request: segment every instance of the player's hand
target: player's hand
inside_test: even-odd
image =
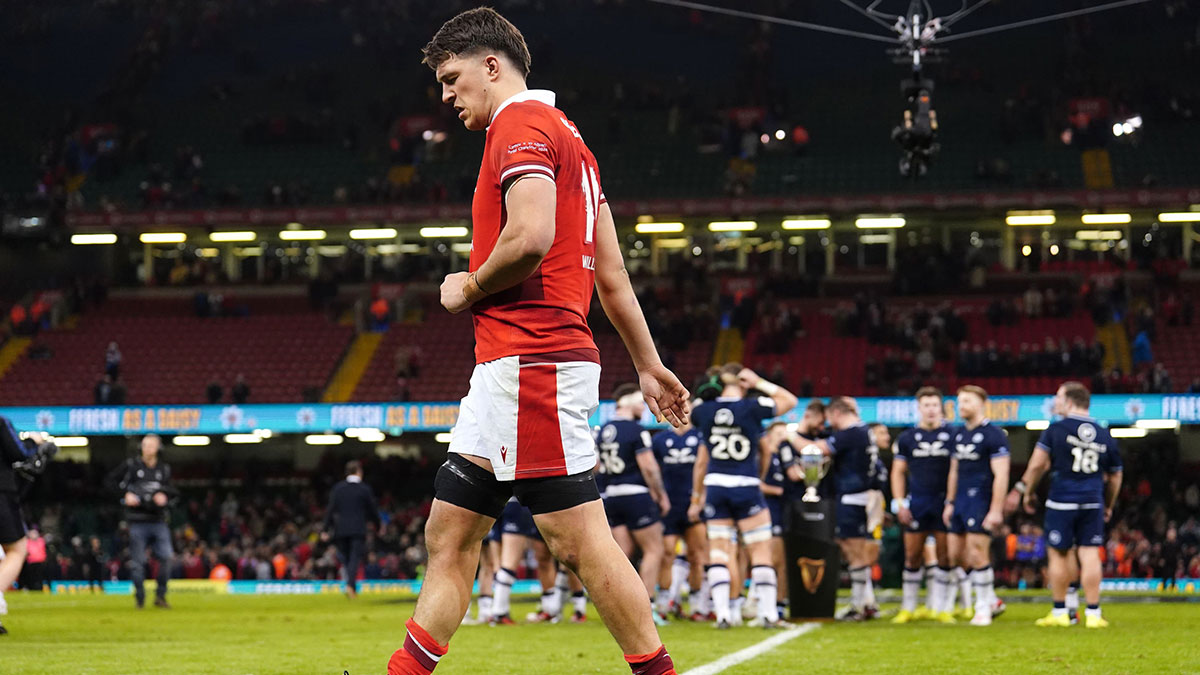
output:
[[[951,520],[954,510],[954,505],[951,503],[947,503],[944,508],[943,515],[943,521],[946,526],[950,528]]]
[[[137,507],[140,503],[140,499],[136,495],[131,492],[126,492],[123,499],[124,504],[129,507]]]
[[[747,390],[753,389],[759,382],[762,378],[753,370],[744,367],[738,374],[737,379],[738,377],[739,384]]]
[[[692,523],[699,523],[702,509],[702,504],[694,502],[689,505],[687,513],[688,521]]]
[[[161,491],[155,493],[152,498],[155,505],[161,507],[165,507],[167,503],[168,499],[167,495]]]
[[[791,465],[786,470],[786,475],[792,482],[804,482],[805,478],[801,469],[795,465]]]
[[[990,509],[983,520],[982,527],[987,531],[992,532],[996,531],[1003,522],[1004,519],[1001,511],[996,509]]]
[[[660,496],[658,503],[662,515],[666,515],[670,511],[671,505],[668,496],[664,494]]]
[[[1031,490],[1024,495],[1023,504],[1024,511],[1028,514],[1032,515],[1036,513],[1037,505],[1037,498]]]
[[[1011,516],[1021,505],[1021,493],[1014,489],[1007,494],[1003,506],[1003,512],[1006,517]]]
[[[690,413],[690,395],[687,389],[672,372],[660,363],[639,373],[639,384],[645,400],[651,412],[659,422],[666,421],[676,428],[683,426],[686,422]]]
[[[1113,507],[1106,507],[1104,514],[1104,519],[1106,523],[1110,522],[1113,514]]]
[[[465,297],[464,289],[469,273],[465,272],[455,272],[447,275],[440,287],[440,300],[443,307],[453,314],[459,313],[469,308],[471,304]]]
[[[911,528],[913,521],[911,510],[907,507],[901,507],[897,514],[898,521],[906,528]]]

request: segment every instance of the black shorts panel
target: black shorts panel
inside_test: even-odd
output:
[[[592,471],[589,470],[575,475],[528,479],[520,479],[512,482],[512,491],[522,505],[528,508],[535,515],[565,510],[601,498]]]
[[[26,535],[26,530],[16,492],[0,491],[0,544],[10,544],[23,539]]]
[[[491,472],[478,466],[456,453],[449,453],[446,461],[439,470],[435,479],[435,498],[494,519],[499,519],[506,504],[513,494],[513,483],[499,482]]]

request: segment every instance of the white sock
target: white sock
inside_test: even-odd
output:
[[[1102,618],[1101,609],[1098,604],[1095,608],[1089,607],[1085,609],[1085,615],[1089,617]]]
[[[869,567],[865,582],[863,599],[866,607],[877,607],[876,597],[873,588],[873,580],[871,577],[871,570]]]
[[[972,608],[972,588],[968,573],[963,567],[957,567],[955,572],[961,595],[961,603],[963,608]]]
[[[687,580],[690,570],[690,566],[685,556],[676,556],[672,565],[671,572],[671,582],[669,592],[669,599],[677,603],[682,603],[682,592]]]
[[[956,602],[959,586],[957,582],[955,569],[951,568],[942,570],[944,575],[943,580],[944,584],[943,589],[942,604],[939,612],[953,612]]]
[[[713,612],[713,598],[709,579],[707,573],[702,580],[701,584],[699,600],[699,612],[706,615]]]
[[[582,591],[576,591],[573,595],[572,599],[573,603],[574,611],[580,614],[586,614],[587,606],[587,599],[585,593]]]
[[[927,577],[926,594],[926,606],[931,613],[937,613],[941,611],[945,589],[945,572],[941,567],[934,566],[928,569],[930,573]]]
[[[491,616],[493,600],[492,596],[480,596],[478,600],[478,606],[477,619],[480,621],[485,621],[489,620]]]
[[[557,595],[557,603],[558,611],[561,612],[566,603],[570,593],[568,577],[566,570],[560,569],[557,575],[554,589]]]
[[[901,610],[911,612],[916,610],[920,588],[921,581],[923,577],[923,573],[918,569],[904,568],[902,575],[902,599]],[[932,583],[930,587],[932,590]]]
[[[757,617],[772,623],[778,621],[778,608],[776,604],[777,587],[778,583],[776,570],[771,566],[752,566],[751,576],[757,601]]]
[[[975,593],[976,603],[975,607],[977,613],[982,612],[990,614],[993,604],[991,599],[994,585],[994,571],[989,565],[988,567],[972,570],[970,574]]]
[[[562,609],[562,598],[557,589],[552,589],[542,594],[541,599],[541,611],[553,617],[560,616]]]
[[[658,612],[665,615],[669,610],[671,595],[670,589],[659,588],[657,591],[657,595],[655,604]]]
[[[493,616],[498,617],[510,614],[510,601],[513,583],[516,581],[515,572],[502,568],[495,573],[494,580]]]
[[[707,570],[707,578],[711,591],[713,610],[716,614],[717,621],[731,621],[730,586],[730,574],[728,568],[724,565],[711,565]]]
[[[851,581],[851,606],[855,609],[861,611],[865,606],[865,593],[866,583],[869,578],[869,567],[858,567],[849,569],[849,574]]]
[[[1077,612],[1079,607],[1078,585],[1072,584],[1068,586],[1068,591],[1065,597],[1066,609],[1069,611],[1073,610]]]
[[[730,611],[731,616],[734,620],[739,621],[742,619],[743,611],[746,600],[745,596],[738,596],[730,601],[731,610]]]

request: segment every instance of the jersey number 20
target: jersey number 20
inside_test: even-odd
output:
[[[718,460],[744,461],[751,453],[751,444],[748,438],[737,433],[725,436],[715,435],[711,437],[712,453],[712,458]]]

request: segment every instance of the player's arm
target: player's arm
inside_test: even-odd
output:
[[[693,488],[688,511],[689,522],[698,522],[700,513],[705,500],[705,492],[704,479],[706,475],[709,462],[709,453],[706,444],[700,444],[696,451],[696,459],[693,469]]]
[[[956,457],[952,457],[950,463],[950,468],[948,473],[946,495],[946,500],[943,513],[943,520],[948,528],[950,525],[950,520],[954,510],[954,502],[956,497],[958,480],[958,461]]]
[[[555,237],[556,185],[539,174],[527,174],[514,179],[505,192],[506,222],[490,255],[475,272],[450,274],[442,286],[442,304],[453,313],[462,311],[491,294],[505,290],[522,282],[536,271],[551,248]]]
[[[690,410],[688,389],[661,362],[624,264],[611,211],[606,202],[600,204],[596,227],[596,246],[595,275],[597,292],[603,309],[625,344],[639,375],[639,384],[648,405],[658,421],[666,420],[675,427],[680,427]]]
[[[765,436],[759,439],[760,449],[759,457],[760,469],[759,473],[760,481],[760,489],[764,496],[772,496],[779,497],[783,495],[783,489],[781,486],[767,485],[765,481],[770,468],[772,454],[776,451],[770,445],[769,439]]]
[[[1111,519],[1116,499],[1120,491],[1123,480],[1123,471],[1120,467],[1113,471],[1106,473],[1104,479],[1105,501],[1105,518],[1106,522]]]
[[[907,482],[908,470],[907,459],[899,451],[898,443],[893,443],[893,460],[890,478],[891,489],[898,519],[904,527],[910,526],[912,519],[909,500],[907,494]]]
[[[659,504],[664,514],[669,510],[669,504],[662,478],[662,474],[653,450],[648,447],[637,452],[636,457],[637,464],[646,483],[650,490],[651,497]]]
[[[783,415],[792,410],[799,402],[796,396],[782,387],[763,378],[754,371],[748,368],[744,368],[738,375],[739,382],[747,389],[757,389],[771,398],[775,405],[775,415]]]
[[[1013,488],[1014,492],[1021,494],[1024,508],[1027,513],[1034,513],[1036,509],[1036,489],[1038,484],[1047,471],[1051,468],[1051,457],[1048,447],[1039,442],[1034,449],[1022,477]]]
[[[1010,455],[1006,451],[1003,455],[991,457],[990,464],[993,475],[993,482],[990,508],[984,519],[983,527],[989,531],[993,530],[1003,522],[1003,506],[1009,482],[1010,470]]]

